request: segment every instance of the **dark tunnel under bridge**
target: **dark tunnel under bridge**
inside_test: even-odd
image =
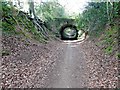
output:
[[[58,24],[59,26],[59,33],[62,41],[63,40],[77,40],[78,35],[78,31],[76,25],[75,26],[76,22],[75,24],[75,19],[63,18],[55,18],[56,21],[60,23]]]
[[[63,25],[60,29],[60,33],[62,41],[63,40],[77,40],[78,35],[78,31],[76,26],[71,24],[67,24]]]

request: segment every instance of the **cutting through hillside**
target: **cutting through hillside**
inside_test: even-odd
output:
[[[2,9],[2,13],[1,24],[2,29],[1,36],[1,49],[2,47],[1,54],[1,88],[62,88],[87,88],[85,89],[94,88],[120,88],[119,81],[120,74],[119,71],[120,51],[119,53],[120,41],[120,37],[119,33],[120,27],[120,0],[116,1],[106,0],[106,2],[98,1],[100,2],[92,1],[87,2],[86,0],[81,1],[77,0],[31,0],[1,0]]]

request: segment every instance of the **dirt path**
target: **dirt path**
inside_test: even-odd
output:
[[[86,63],[85,59],[84,54],[81,50],[80,52],[79,44],[70,42],[66,43],[62,43],[62,47],[60,47],[64,50],[62,50],[62,54],[60,54],[58,60],[57,59],[56,64],[54,70],[52,71],[48,81],[49,82],[47,87],[52,88],[80,88],[87,87],[87,80],[86,71],[87,73]]]
[[[53,41],[49,42],[48,44],[34,43],[32,41],[29,43],[25,41],[23,43],[22,39],[18,40],[18,39],[14,37],[9,37],[11,38],[3,38],[2,42],[4,47],[2,48],[10,55],[4,56],[2,56],[1,65],[2,73],[1,77],[2,77],[1,87],[8,88],[37,88],[83,88],[87,87],[94,88],[102,88],[100,87],[109,88],[116,88],[118,85],[118,77],[117,79],[118,73],[117,67],[118,65],[118,61],[116,57],[114,56],[111,57],[104,54],[102,50],[102,46],[101,48],[95,45],[95,43],[90,41],[85,41],[82,43],[78,41],[61,42]]]

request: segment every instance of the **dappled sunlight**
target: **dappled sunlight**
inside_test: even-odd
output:
[[[63,42],[67,44],[75,43],[76,44],[80,44],[84,42],[84,40],[64,40]]]

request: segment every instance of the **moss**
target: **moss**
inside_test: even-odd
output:
[[[116,56],[119,61],[120,59],[120,53],[117,53]]]
[[[106,55],[107,54],[111,54],[113,50],[113,47],[112,46],[108,46],[105,50]]]
[[[26,46],[29,46],[31,44],[29,43],[25,43]]]
[[[5,34],[6,36],[21,35],[25,37],[26,38],[33,39],[43,42],[47,42],[48,39],[40,32],[42,31],[38,31],[32,21],[31,21],[27,18],[27,14],[25,13],[20,11],[18,14],[18,9],[17,11],[13,6],[8,5],[8,3],[4,2],[2,2],[2,11],[3,9],[2,16],[3,21],[2,24],[2,32],[3,36]],[[13,11],[14,9],[17,13],[13,13]],[[20,29],[19,27],[20,25]]]
[[[10,55],[10,51],[8,50],[2,50],[2,56],[6,56]]]
[[[101,37],[100,42],[97,42],[97,45],[100,46],[102,45],[103,46],[104,44],[105,48],[103,49],[105,53],[110,55],[110,54],[114,53],[112,52],[116,50],[115,47],[117,44],[117,37],[118,33],[117,35],[118,29],[118,27],[116,25],[112,27],[107,30],[106,29],[104,33]]]

